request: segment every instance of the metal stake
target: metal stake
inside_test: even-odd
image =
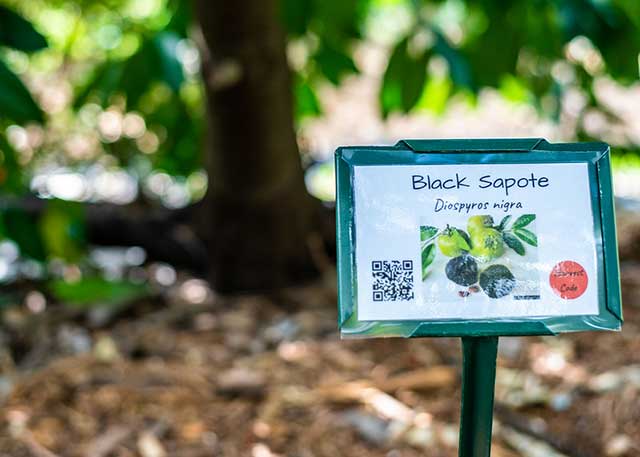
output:
[[[459,457],[489,457],[490,453],[496,368],[498,337],[462,337],[463,354],[462,403],[459,448]]]

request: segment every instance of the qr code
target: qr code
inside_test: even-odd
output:
[[[410,260],[392,260],[388,261],[382,260],[377,260],[372,262],[373,292],[373,301],[388,301],[411,300],[414,298],[414,285],[413,262]]]

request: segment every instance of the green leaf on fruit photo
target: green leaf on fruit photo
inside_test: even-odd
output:
[[[421,226],[420,229],[421,251],[422,279],[425,280],[429,272],[428,268],[432,263],[436,254],[436,249],[434,241],[438,232],[438,228],[431,226]]]
[[[524,227],[528,225],[535,220],[536,217],[535,214],[524,214],[516,219],[512,226],[514,230],[515,229]]]
[[[503,232],[503,238],[506,245],[517,253],[522,256],[525,255],[525,247],[516,236],[509,232]]]

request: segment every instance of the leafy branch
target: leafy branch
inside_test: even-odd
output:
[[[506,228],[511,218],[510,215],[505,216],[497,227],[495,228],[502,232],[503,239],[506,245],[523,257],[526,252],[525,246],[523,242],[533,247],[537,247],[538,243],[536,234],[525,227],[532,223],[536,218],[535,214],[524,214],[517,218],[508,230]]]

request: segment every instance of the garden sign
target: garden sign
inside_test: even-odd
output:
[[[541,139],[490,139],[484,140],[405,140],[392,147],[342,147],[336,153],[339,316],[342,337],[411,337],[456,336],[463,337],[463,401],[460,443],[460,456],[489,456],[497,341],[499,335],[552,335],[564,332],[620,329],[622,320],[614,210],[608,145],[601,143],[551,144]]]

